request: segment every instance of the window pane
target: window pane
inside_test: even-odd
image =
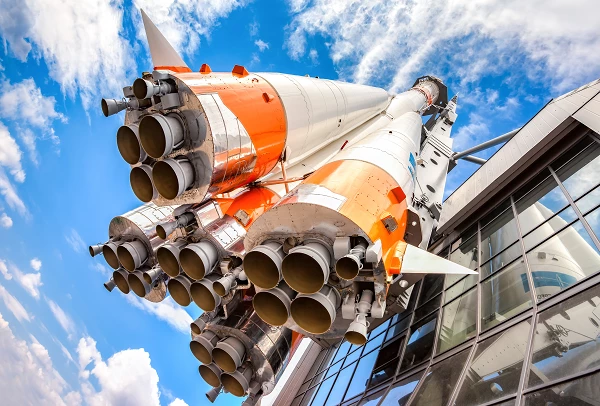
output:
[[[471,269],[475,269],[478,265],[477,248],[477,235],[475,234],[464,243],[459,246],[458,249],[452,252],[449,257],[450,261],[457,263]]]
[[[301,403],[302,399],[302,395],[301,395],[297,397],[293,400],[293,401],[290,406],[297,406]]]
[[[584,217],[586,221],[587,221],[596,237],[600,239],[600,208],[599,208]]]
[[[409,326],[411,319],[410,317],[406,317],[403,319],[398,323],[390,327],[390,328],[387,333],[385,341],[388,341],[400,334],[402,332]]]
[[[473,275],[469,275],[464,278],[458,283],[453,286],[446,291],[444,297],[444,302],[447,303],[451,301],[455,298],[461,295],[461,294],[469,289],[477,283],[479,279],[478,273]]]
[[[325,378],[327,378],[335,374],[340,370],[342,366],[342,362],[338,362],[330,367],[327,371],[325,375]]]
[[[362,352],[362,348],[359,348],[359,349],[353,352],[347,356],[344,362],[344,367],[348,365],[353,362],[359,358]]]
[[[375,368],[377,368],[385,364],[391,360],[398,356],[401,346],[405,338],[401,338],[396,340],[391,343],[385,345],[379,352]]]
[[[435,296],[442,291],[444,282],[444,274],[427,274],[423,280],[423,285],[421,293],[419,300],[418,306],[420,306]]]
[[[399,361],[398,353],[401,349],[405,339],[404,337],[403,337],[382,348],[378,355],[373,374],[369,386],[370,388],[395,376],[396,371]]]
[[[525,236],[523,240],[526,250],[529,250],[542,241],[562,229],[570,223],[577,219],[575,211],[570,207],[561,212],[560,214],[554,217],[547,222],[540,226],[529,234]]]
[[[429,370],[411,405],[414,406],[443,406],[447,404],[461,373],[469,354],[469,349],[451,357],[432,366]]]
[[[512,210],[509,206],[508,209],[503,212],[488,225],[483,228],[481,234],[481,262],[483,263],[487,261],[492,257],[509,246],[518,239],[518,236],[516,224]]]
[[[518,241],[511,246],[507,249],[495,257],[490,261],[482,265],[481,269],[482,277],[484,278],[493,273],[498,271],[510,263],[517,258],[522,255],[522,250],[521,246]]]
[[[383,341],[385,334],[380,334],[380,335],[374,338],[369,340],[365,345],[364,353],[367,353],[372,350],[380,346]]]
[[[432,353],[437,320],[437,314],[433,314],[411,328],[410,338],[408,340],[401,366],[401,370],[404,370],[420,363],[425,360],[429,359]]]
[[[370,383],[369,382],[369,387],[373,387],[395,376],[396,370],[399,360],[397,357],[393,361],[387,364],[383,367],[373,372]]]
[[[324,405],[325,401],[334,382],[335,376],[324,381],[319,388],[317,392],[312,400],[311,405],[319,406]]]
[[[371,331],[370,336],[374,337],[380,333],[386,330],[389,324],[389,320],[386,321]]]
[[[305,394],[302,400],[301,405],[301,406],[305,406],[311,404],[311,401],[313,396],[319,387],[320,386],[314,386],[314,387],[308,390]]]
[[[339,348],[334,358],[330,364],[334,364],[346,356],[349,350],[351,345],[348,341],[343,341],[345,342],[341,343]]]
[[[527,257],[531,271],[538,300],[551,296],[582,279],[600,270],[600,256],[585,230],[579,221],[561,232],[528,253]],[[529,290],[529,284],[525,283],[526,290]]]
[[[499,273],[481,284],[482,318],[482,329],[485,330],[504,321],[526,309],[532,307],[531,293],[527,285],[526,268],[522,259],[515,262]]]
[[[552,177],[547,177],[529,193],[521,199],[515,203],[518,214],[521,232],[524,234],[534,229],[537,225],[541,224],[568,204],[567,200],[560,188]]]
[[[595,286],[541,313],[537,324],[533,348],[532,366],[529,378],[529,387],[557,379],[598,366],[600,359],[600,308],[600,286]]]
[[[442,313],[442,319],[438,342],[437,352],[441,352],[453,347],[463,342],[472,337],[476,334],[477,308],[477,288],[452,302],[444,307]]]
[[[327,368],[330,364],[332,359],[337,351],[338,348],[334,347],[332,348],[326,349],[321,352],[321,353],[325,353],[325,355],[318,369],[318,372],[320,372]]]
[[[335,382],[333,388],[325,405],[328,406],[336,405],[340,403],[342,399],[356,367],[357,363],[355,363],[345,368],[339,373]]]
[[[434,311],[440,307],[441,299],[441,295],[438,295],[438,296],[431,300],[421,307],[415,310],[414,315],[414,321],[417,321]]]
[[[303,393],[310,385],[310,380],[307,381],[301,385],[302,386],[298,389],[297,393]]]
[[[376,406],[384,395],[387,389],[387,385],[384,388],[378,391],[376,391],[365,396],[358,404],[358,406]]]
[[[309,372],[306,376],[307,376],[307,379],[312,378],[317,371],[321,371],[325,367],[321,365],[328,363],[324,360],[329,350],[325,349],[318,354],[318,355]]]
[[[462,406],[479,405],[506,396],[516,393],[519,382],[528,340],[531,326],[529,320],[516,325],[501,333],[487,339],[478,345],[455,403]]]
[[[576,202],[576,204],[582,213],[586,213],[594,208],[600,204],[600,187],[596,187],[595,189],[586,195]]]
[[[575,200],[594,187],[598,185],[599,181],[598,174],[600,171],[600,145],[593,143],[591,145],[557,171],[557,175],[573,199]]]
[[[529,394],[524,397],[524,406],[588,406],[597,406],[600,398],[600,372],[592,375],[558,385],[536,392]]]
[[[362,357],[358,364],[355,372],[344,399],[349,399],[364,391],[366,388],[375,362],[378,354],[375,352],[374,352]]]
[[[407,402],[420,380],[423,375],[424,371],[422,371],[403,380],[395,383],[392,387],[389,392],[380,406],[404,406]]]

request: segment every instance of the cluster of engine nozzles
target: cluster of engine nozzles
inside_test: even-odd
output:
[[[216,388],[222,387],[228,392],[239,397],[245,396],[249,388],[254,372],[251,364],[247,359],[246,348],[242,341],[232,335],[221,339],[213,332],[209,330],[202,331],[197,322],[193,322],[192,330],[196,335],[190,343],[190,348],[194,356],[203,364],[199,366],[199,372],[202,378],[210,385]],[[212,401],[210,392],[206,395]]]
[[[341,303],[340,293],[327,283],[330,277],[331,251],[326,245],[320,242],[312,241],[290,248],[286,256],[282,243],[276,242],[266,242],[256,247],[246,254],[243,263],[245,273],[252,283],[263,290],[256,293],[253,300],[255,312],[266,322],[277,327],[285,324],[290,316],[299,327],[312,334],[322,334],[328,331],[336,317],[336,312]],[[361,270],[367,244],[359,243],[346,255],[337,260],[335,267],[337,276],[345,280],[353,280]],[[365,316],[358,320],[351,324],[345,337],[354,344],[362,344],[366,340],[367,324]],[[369,302],[369,311],[373,297],[371,290],[366,292],[370,292],[370,296],[363,292],[364,300]]]

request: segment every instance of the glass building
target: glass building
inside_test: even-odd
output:
[[[550,102],[446,200],[439,224],[430,244],[430,251],[477,271],[477,275],[463,276],[430,274],[414,286],[407,311],[393,316],[370,332],[368,342],[360,348],[344,342],[326,349],[312,342],[274,405],[370,405],[401,406],[486,405],[569,406],[600,405],[600,135],[600,84],[598,80]]]

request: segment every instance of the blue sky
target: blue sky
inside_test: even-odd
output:
[[[147,404],[202,405],[207,387],[197,374],[197,362],[188,350],[188,323],[201,312],[193,305],[183,310],[168,300],[155,306],[115,291],[109,295],[102,286],[109,272],[101,258],[90,259],[86,245],[106,240],[109,219],[140,205],[128,186],[129,167],[118,154],[114,135],[124,116],[103,118],[98,104],[101,97],[120,97],[120,89],[151,67],[137,8],[143,7],[194,70],[208,62],[214,71],[230,71],[234,64],[241,64],[251,71],[275,71],[372,84],[397,92],[407,88],[417,76],[432,73],[444,79],[453,94],[459,92],[459,118],[454,129],[457,151],[522,125],[551,98],[600,77],[600,37],[594,15],[595,1],[495,0],[440,2],[386,1],[356,2],[332,0],[248,1],[220,0],[201,2],[143,0],[102,2],[91,0],[27,0],[21,4],[10,0],[0,0],[0,140],[0,362],[0,390],[10,404]],[[462,161],[449,177],[446,194],[457,188],[477,166]],[[221,397],[218,404],[234,404],[233,398]]]

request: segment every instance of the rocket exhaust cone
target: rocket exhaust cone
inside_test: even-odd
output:
[[[336,309],[339,305],[340,300],[339,293],[326,284],[319,292],[308,295],[299,295],[292,301],[291,308],[291,315],[296,324],[306,331],[313,334],[323,334],[329,330],[336,316]]]
[[[206,322],[200,317],[199,317],[189,325],[192,331],[195,335],[200,335],[206,325]]]
[[[196,280],[202,279],[211,272],[217,261],[218,257],[218,252],[215,246],[211,243],[207,241],[201,241],[198,243],[189,244],[184,248],[182,249],[179,255],[179,259],[181,266],[188,276]]]
[[[361,346],[365,344],[367,340],[367,325],[362,323],[355,321],[350,324],[350,326],[345,334],[344,338],[349,342],[354,345]]]
[[[130,185],[137,198],[143,202],[147,203],[158,197],[158,193],[153,183],[152,176],[152,168],[147,164],[132,168],[130,175]]]
[[[116,288],[116,283],[112,277],[110,277],[112,278],[108,281],[104,283],[104,286],[108,292],[112,292],[115,286]]]
[[[244,359],[246,352],[244,344],[237,338],[231,336],[217,343],[216,347],[213,349],[212,353],[213,361],[225,372],[233,373],[236,369],[240,367]]]
[[[217,275],[209,275],[207,278],[194,282],[191,286],[190,290],[191,296],[195,304],[203,310],[207,312],[215,310],[221,304],[221,297],[213,290],[213,282],[219,278]]]
[[[117,249],[117,254],[119,261],[128,272],[133,272],[146,261],[148,257],[148,253],[146,248],[141,241],[133,240],[135,241],[128,242],[121,245]]]
[[[205,394],[205,395],[210,402],[213,403],[221,392],[222,386],[218,386],[220,387],[213,388]]]
[[[282,271],[283,277],[288,285],[293,289],[301,293],[310,294],[318,292],[324,285],[327,281],[329,276],[330,252],[322,243],[312,242],[304,245],[292,248],[289,253],[284,259],[282,265]]]
[[[99,254],[102,253],[103,249],[103,244],[99,244],[97,245],[93,245],[89,246],[88,251],[91,257],[94,257]]]
[[[249,387],[253,372],[250,366],[247,364],[232,372],[221,374],[221,381],[225,390],[237,397],[244,397]]]
[[[146,116],[141,120],[139,127],[140,140],[143,148],[149,156],[158,159],[170,154],[183,140],[184,136],[184,130],[180,119],[173,116],[165,116],[158,114]]]
[[[130,292],[130,288],[128,282],[128,275],[126,271],[121,269],[120,269],[113,272],[113,279],[115,282],[117,287],[122,293],[127,294]]]
[[[194,169],[191,163],[186,159],[166,159],[156,163],[152,170],[152,178],[158,193],[167,199],[174,199],[180,195],[194,183]]]
[[[338,276],[343,279],[347,280],[351,280],[355,278],[358,274],[361,268],[360,259],[358,262],[355,257],[350,255],[348,255],[339,259],[336,263],[335,269]]]
[[[213,361],[212,353],[219,340],[218,336],[211,331],[205,331],[204,333],[200,334],[193,339],[190,343],[190,349],[192,353],[198,360],[204,364],[211,364]]]
[[[284,283],[286,282],[281,282],[276,288],[269,290],[256,293],[253,299],[253,305],[254,309],[260,318],[267,323],[276,326],[284,325],[289,318],[292,299],[294,298],[295,292]]]
[[[207,365],[199,365],[199,372],[202,378],[210,385],[214,387],[218,387],[221,386],[221,379],[220,381],[221,374],[221,370],[217,365],[213,364]]]
[[[117,254],[117,247],[123,243],[120,241],[115,242],[111,241],[102,247],[102,252],[105,260],[110,267],[116,270],[120,268],[120,263]]]
[[[138,125],[124,125],[119,128],[117,132],[117,145],[120,153],[124,160],[131,165],[134,165],[145,160],[147,156],[140,143]]]
[[[180,240],[173,243],[166,244],[158,248],[156,252],[157,259],[161,268],[162,268],[167,275],[173,278],[177,277],[180,274],[181,268],[179,260],[179,256],[182,248],[183,248],[188,244],[184,241]]]
[[[140,271],[136,271],[128,274],[128,283],[131,289],[137,296],[141,297],[145,297],[150,292],[152,288],[150,284],[146,279],[144,273]]]
[[[175,302],[182,306],[188,306],[191,302],[191,298],[190,291],[191,281],[183,275],[177,277],[169,280],[167,287],[169,292],[171,296]]]
[[[153,96],[151,91],[153,84],[141,78],[137,78],[132,85],[132,89],[135,97],[140,100]]]
[[[166,240],[170,234],[174,232],[178,227],[178,225],[177,221],[174,221],[166,223],[160,224],[156,226],[156,230],[157,234],[161,239]]]
[[[256,247],[246,254],[243,261],[244,270],[249,280],[257,286],[264,289],[270,289],[275,287],[280,281],[282,277],[282,263],[284,256],[282,245],[275,242],[269,242]]]

